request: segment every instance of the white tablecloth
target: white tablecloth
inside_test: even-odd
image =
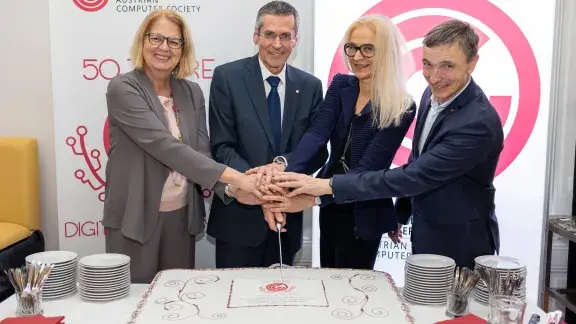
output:
[[[44,316],[65,316],[65,320],[66,324],[106,324],[127,323],[148,285],[140,284],[132,284],[129,296],[115,301],[107,302],[88,302],[81,299],[78,293],[74,295],[54,300],[45,300],[43,304],[44,312]],[[410,305],[412,315],[416,320],[416,324],[429,324],[448,319],[445,314],[445,306],[439,306],[437,307]],[[12,296],[0,304],[0,320],[14,315],[16,307],[16,301],[14,296]],[[536,313],[540,315],[543,321],[546,317],[544,312],[532,303],[528,303],[525,319],[525,324],[527,324],[532,314]],[[487,318],[488,310],[486,306],[473,302],[470,307],[470,311],[480,317]]]

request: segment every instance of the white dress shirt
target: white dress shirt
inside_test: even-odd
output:
[[[423,126],[420,138],[419,137],[418,150],[419,154],[422,154],[422,149],[432,127],[437,117],[443,110],[445,108],[457,98],[468,86],[470,82],[471,76],[466,84],[458,93],[448,100],[441,104],[435,99],[432,94],[431,99],[431,106],[426,118],[424,126]]]
[[[266,98],[268,96],[272,88],[266,79],[270,76],[276,76],[280,78],[280,82],[278,86],[278,91],[280,99],[281,111],[281,121],[283,121],[284,109],[286,82],[286,63],[281,72],[276,75],[270,72],[263,63],[259,56],[258,58],[259,62],[265,90]],[[282,122],[281,125],[282,128]]]

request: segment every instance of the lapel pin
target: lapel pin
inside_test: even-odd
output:
[[[299,90],[296,90],[296,93],[299,93]]]

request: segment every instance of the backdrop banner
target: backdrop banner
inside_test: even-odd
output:
[[[197,67],[190,79],[199,83],[204,92],[207,108],[208,104],[210,82],[214,68],[221,64],[255,54],[257,49],[252,40],[257,11],[268,0],[200,0],[192,1],[170,0],[50,0],[50,25],[57,174],[59,238],[59,249],[78,252],[81,256],[104,252],[104,230],[101,224],[103,207],[108,141],[105,92],[109,80],[118,74],[130,71],[132,66],[128,59],[130,46],[138,26],[148,13],[157,8],[169,8],[177,11],[185,18],[191,29],[197,56]],[[312,73],[313,49],[312,45],[313,3],[307,0],[291,0],[301,17],[298,45],[292,55],[290,64]],[[196,264],[199,268],[214,267],[214,248],[212,239],[203,234],[197,243]],[[204,195],[208,214],[213,193],[205,188]]]
[[[539,1],[473,0],[463,1],[441,0],[357,0],[350,4],[336,6],[332,0],[315,0],[314,73],[324,81],[325,88],[335,73],[348,73],[342,59],[340,42],[348,26],[356,19],[367,14],[381,14],[391,18],[403,33],[416,63],[416,71],[409,81],[409,88],[416,102],[420,102],[421,95],[427,84],[422,75],[422,37],[434,26],[443,21],[454,18],[469,22],[476,30],[480,37],[479,61],[472,75],[498,111],[504,126],[506,138],[497,171],[496,186],[496,210],[500,225],[501,245],[501,255],[518,258],[527,264],[528,272],[527,287],[529,300],[537,301],[545,194],[545,179],[550,87],[555,11],[555,1]],[[390,273],[399,285],[404,285],[404,262],[411,252],[410,235],[411,229],[408,225],[404,230],[404,238],[401,244],[395,245],[384,235],[375,268]],[[412,126],[394,160],[394,167],[405,164],[411,148]],[[312,258],[317,265],[319,256],[316,249]]]

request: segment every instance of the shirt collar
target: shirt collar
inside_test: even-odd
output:
[[[442,109],[446,107],[456,99],[468,86],[472,78],[470,76],[469,79],[465,86],[455,95],[451,98],[445,102],[441,104],[440,105],[433,96],[432,94],[431,96],[431,101],[432,107],[437,107],[438,109]]]
[[[262,61],[258,55],[258,57],[259,63],[262,75],[264,81],[267,82],[266,79],[270,76],[275,75],[269,71]],[[286,66],[287,64],[285,62],[284,66],[279,74],[274,76],[280,77],[281,83],[285,85],[287,83],[285,82],[286,76]]]

